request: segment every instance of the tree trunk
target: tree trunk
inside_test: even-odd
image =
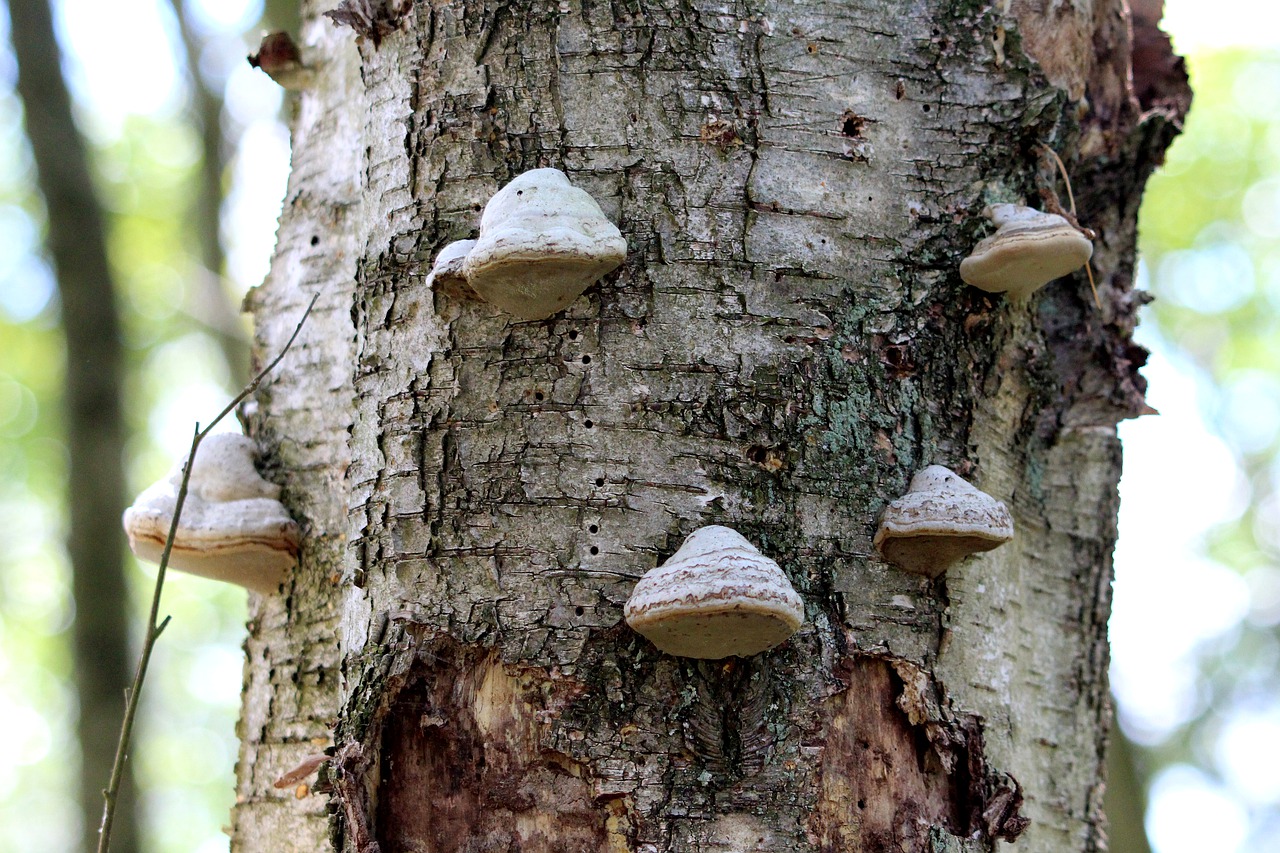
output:
[[[223,173],[226,167],[222,120],[223,102],[221,94],[210,89],[200,70],[200,54],[203,46],[182,0],[170,0],[179,35],[190,88],[189,117],[194,130],[199,133],[201,151],[198,183],[188,216],[187,233],[196,240],[198,264],[193,272],[192,290],[193,314],[204,322],[206,331],[218,344],[233,386],[241,386],[248,381],[249,343],[240,323],[235,301],[229,297],[223,276],[225,257],[221,235],[221,207],[223,199]]]
[[[67,453],[66,490],[68,511],[66,545],[71,564],[74,605],[73,648],[78,715],[76,734],[81,755],[78,796],[83,832],[79,850],[90,849],[103,813],[103,789],[110,778],[131,671],[127,624],[130,609],[124,571],[125,538],[119,522],[125,503],[123,384],[123,353],[113,274],[108,259],[106,225],[93,185],[86,146],[74,122],[70,97],[63,79],[51,11],[46,0],[22,0],[8,4],[13,47],[18,63],[18,88],[47,217],[46,245],[57,275],[61,320],[66,343],[62,402]],[[137,849],[139,821],[131,784],[127,785],[116,820],[115,851],[126,853]]]
[[[322,305],[249,421],[308,536],[302,561],[281,597],[257,600],[249,635],[234,848],[359,851],[988,851],[1004,838],[1032,851],[1105,850],[1101,796],[1107,721],[1106,638],[1120,455],[1114,424],[1144,411],[1140,351],[1129,339],[1141,299],[1131,288],[1139,192],[1187,106],[1177,80],[1140,104],[1130,88],[1129,18],[1122,2],[1015,3],[1004,13],[961,2],[551,4],[344,3],[359,33],[310,17],[300,40],[319,83],[297,101],[292,175],[271,276],[251,297],[261,359],[278,349],[313,292]],[[424,276],[443,245],[474,234],[483,203],[518,173],[554,165],[595,197],[629,242],[626,264],[550,320],[521,323],[485,304],[430,290]],[[633,583],[705,524],[731,525],[779,563],[806,601],[806,625],[787,643],[755,658],[697,661],[665,656],[621,622]],[[980,212],[989,203],[1024,199],[1043,208],[1064,193],[1042,144],[1067,161],[1082,221],[1096,230],[1097,309],[1081,272],[1016,303],[963,285],[956,266],[988,227]],[[945,463],[1012,508],[1016,539],[930,582],[884,563],[871,543],[880,514],[917,469]],[[333,756],[317,780],[286,775],[325,745]]]

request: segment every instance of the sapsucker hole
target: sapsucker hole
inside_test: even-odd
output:
[[[856,139],[863,139],[863,132],[868,119],[858,114],[852,110],[846,110],[841,117],[841,132],[844,136]]]

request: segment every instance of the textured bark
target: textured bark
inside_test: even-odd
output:
[[[47,247],[56,272],[66,351],[63,403],[67,450],[68,553],[71,561],[75,614],[73,645],[79,713],[77,733],[81,754],[79,802],[87,850],[102,817],[104,788],[110,776],[132,667],[128,646],[127,616],[130,611],[124,575],[125,540],[119,521],[125,505],[123,459],[125,429],[121,405],[123,361],[113,276],[107,254],[105,221],[93,186],[85,144],[74,123],[70,98],[61,74],[59,50],[46,0],[22,0],[9,4],[13,46],[18,62],[18,90],[47,213]],[[114,850],[124,853],[137,849],[137,815],[129,787],[117,813]]]
[[[1032,851],[1104,850],[1101,792],[1107,719],[1106,638],[1120,458],[1115,422],[1144,411],[1132,279],[1135,215],[1142,184],[1177,126],[1177,105],[1144,113],[1129,84],[1128,12],[1119,1],[1057,5],[912,2],[709,4],[664,0],[636,5],[348,2],[331,21],[310,19],[299,40],[322,81],[298,100],[292,177],[271,277],[251,298],[263,354],[277,347],[312,290],[327,308],[308,329],[302,364],[273,380],[251,421],[311,535],[286,598],[260,602],[250,638],[235,846],[375,851],[992,850],[1002,837]],[[482,204],[517,173],[549,164],[589,191],[628,238],[628,262],[555,318],[527,324],[424,285],[431,259],[448,241],[473,236]],[[807,602],[806,624],[789,643],[753,659],[699,662],[666,657],[621,624],[621,608],[635,580],[701,525],[732,525],[782,566]],[[1020,197],[1054,206],[1060,185],[1040,144],[1060,152],[1072,170],[1081,219],[1096,230],[1101,312],[1078,274],[1018,304],[963,286],[955,267],[984,230],[983,206]],[[928,582],[883,563],[870,544],[880,511],[927,463],[947,464],[1011,505],[1016,541]],[[334,722],[333,758],[320,775],[333,800],[280,794],[268,784],[303,759]]]

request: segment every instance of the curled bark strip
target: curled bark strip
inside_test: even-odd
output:
[[[278,789],[286,788],[304,780],[316,771],[324,762],[328,760],[328,756],[321,754],[309,756],[297,766],[282,775],[274,781],[273,786]]]

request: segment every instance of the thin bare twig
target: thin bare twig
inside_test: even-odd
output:
[[[1053,149],[1042,143],[1040,146],[1042,150],[1049,154],[1052,159],[1055,163],[1063,179],[1068,196],[1070,207],[1070,211],[1073,217],[1076,215],[1076,206],[1069,176],[1063,162]]]
[[[126,693],[126,708],[108,787],[103,791],[104,807],[96,853],[108,853],[119,790],[124,774],[124,768],[136,713],[139,705],[139,696],[153,649],[157,640],[170,621],[168,616],[157,622],[164,580],[178,525],[187,494],[192,463],[200,444],[216,425],[240,403],[256,390],[261,382],[280,362],[291,348],[318,299],[318,293],[307,306],[292,334],[278,355],[215,416],[203,430],[196,424],[187,460],[184,464],[173,517],[159,564],[154,587],[147,630],[132,684]]]
[[[1070,212],[1073,220],[1076,216],[1076,205],[1070,179],[1064,163],[1054,150],[1047,145],[1041,143],[1040,148],[1051,156],[1057,167],[1064,181],[1070,206]],[[1093,297],[1096,307],[1101,311],[1102,307],[1091,268],[1091,262],[1086,262],[1085,266]]]

